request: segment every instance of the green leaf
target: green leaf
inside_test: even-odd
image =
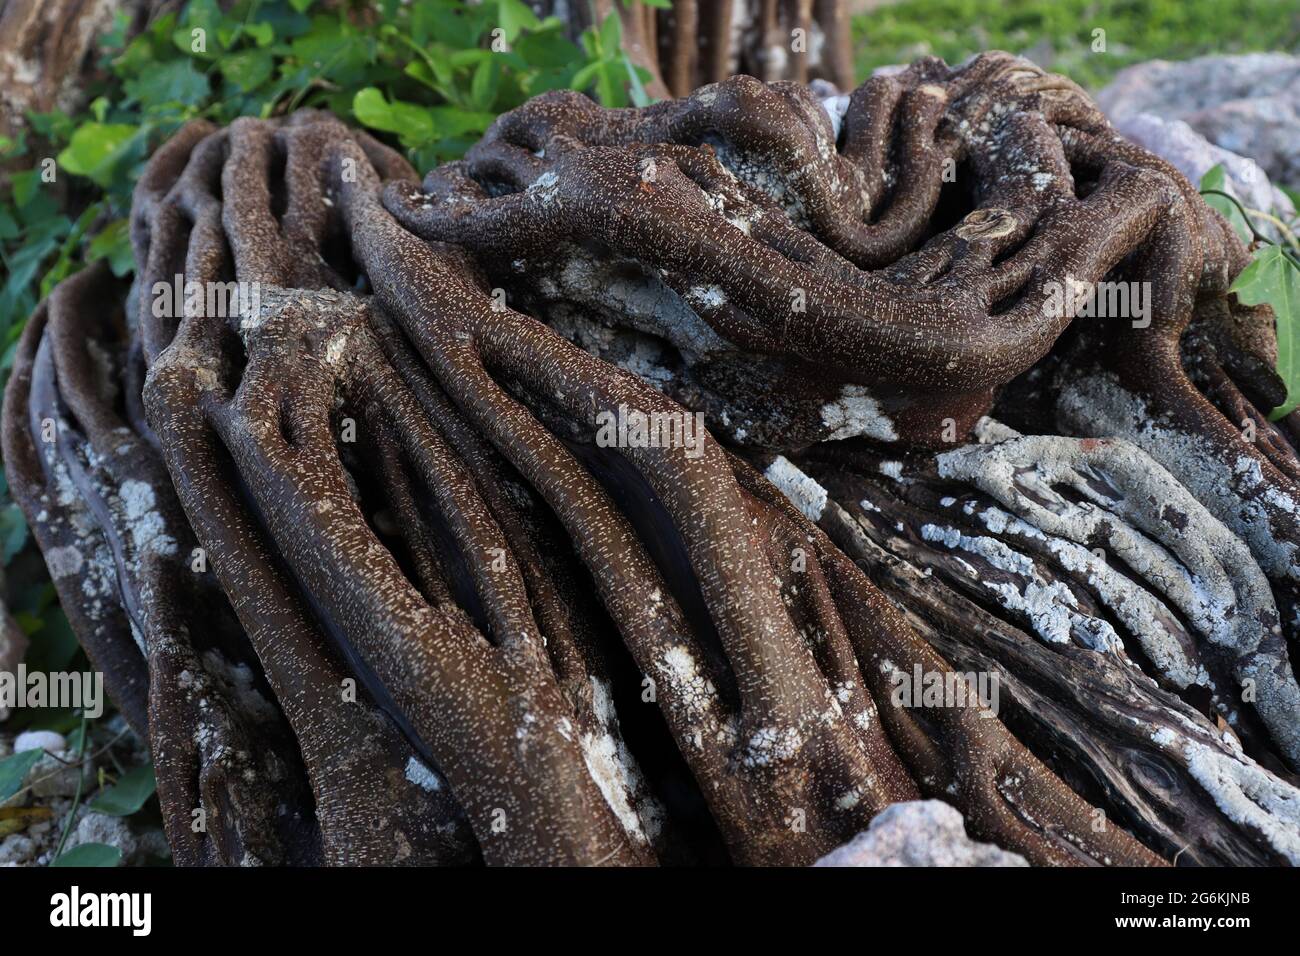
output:
[[[156,781],[153,767],[149,763],[139,767],[134,768],[123,775],[116,784],[100,792],[89,805],[91,810],[112,816],[128,816],[138,811],[156,790]]]
[[[524,35],[513,46],[513,50],[531,66],[544,69],[566,67],[582,58],[582,54],[578,47],[567,39],[560,29],[548,29]]]
[[[500,64],[494,58],[481,61],[476,69],[472,80],[470,94],[470,104],[473,109],[481,111],[489,110],[495,101],[500,82],[501,72]]]
[[[37,189],[40,183],[40,175],[38,170],[36,169],[15,173],[11,177],[11,187],[14,200],[17,206],[21,208],[29,204],[36,194]]]
[[[421,145],[434,139],[437,131],[432,116],[426,108],[397,100],[388,101],[382,92],[374,87],[367,87],[357,92],[353,100],[352,109],[358,121],[371,128],[397,134],[407,148]]]
[[[520,0],[498,0],[498,21],[508,43],[512,43],[523,29],[534,30],[538,28],[540,23],[533,11]]]
[[[620,50],[621,44],[621,22],[616,12],[611,11],[606,17],[600,28],[600,40],[602,52],[609,56],[616,56]]]
[[[58,156],[58,164],[72,174],[86,176],[103,187],[107,187],[117,162],[125,153],[129,145],[140,129],[136,126],[127,124],[106,124],[93,122],[84,124],[73,133],[70,143]]]
[[[137,101],[146,109],[154,108],[167,104],[177,103],[187,106],[197,106],[208,98],[211,92],[207,75],[196,69],[192,60],[184,59],[161,65],[125,83],[124,89],[128,96]]]
[[[37,749],[24,751],[0,760],[0,802],[7,800],[19,791],[28,772],[40,759],[44,754],[43,750]]]
[[[641,108],[649,105],[652,101],[645,89],[643,80],[637,69],[632,63],[625,51],[622,56],[622,62],[629,77],[631,99],[634,106]]]
[[[1226,197],[1212,193],[1207,194],[1207,190],[1217,190],[1221,192],[1232,192],[1228,187],[1226,173],[1222,164],[1215,164],[1202,178],[1199,188],[1207,205],[1219,212],[1229,223],[1241,239],[1249,244],[1252,240],[1253,235],[1248,223],[1236,205]]]
[[[274,41],[274,30],[271,24],[262,22],[264,23],[252,23],[244,25],[243,30],[245,33],[253,38],[258,47],[267,47]]]
[[[1281,245],[1268,245],[1257,252],[1249,265],[1242,271],[1229,290],[1245,305],[1269,304],[1275,313],[1278,350],[1278,371],[1288,391],[1284,403],[1270,413],[1269,420],[1277,420],[1300,406],[1300,345],[1296,338],[1300,333],[1300,268],[1286,256]]]
[[[597,92],[600,102],[607,107],[622,107],[627,105],[627,99],[623,83],[623,73],[622,64],[616,60],[607,60],[602,62],[600,71],[597,76]]]
[[[220,68],[223,76],[241,91],[250,92],[262,85],[272,74],[274,67],[274,58],[268,50],[255,49],[232,54],[221,59]]]
[[[595,62],[587,65],[579,70],[573,77],[571,81],[571,88],[579,91],[583,91],[589,87],[603,66],[600,62]]]
[[[57,859],[50,863],[50,867],[74,867],[78,868],[95,867],[115,867],[119,865],[122,855],[120,849],[114,846],[96,843],[84,843],[60,855]]]
[[[107,258],[110,269],[115,276],[122,277],[130,273],[134,266],[133,252],[130,241],[129,222],[125,217],[109,223],[90,243],[87,259],[91,262]]]

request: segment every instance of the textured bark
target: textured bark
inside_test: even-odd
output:
[[[647,94],[656,99],[685,96],[700,85],[721,81],[739,72],[767,81],[789,80],[804,83],[820,79],[836,89],[850,89],[854,79],[848,0],[673,0],[668,9],[611,0],[596,0],[591,4],[551,0],[536,0],[530,4],[540,15],[563,15],[573,39],[593,23],[599,24],[613,11],[619,15],[624,49],[632,63],[649,71],[652,78],[646,85]]]
[[[0,135],[12,136],[27,125],[26,116],[28,112],[49,112],[56,109],[72,114],[83,104],[97,67],[99,37],[112,26],[115,14],[126,13],[137,26],[175,4],[159,0],[8,0],[0,6]]]
[[[113,693],[149,723],[172,840],[183,862],[309,861],[636,864],[709,858],[715,837],[735,863],[810,863],[853,836],[887,805],[928,795],[960,808],[972,834],[1041,864],[1275,863],[1300,859],[1296,684],[1287,649],[1288,572],[1262,545],[1295,538],[1278,498],[1297,469],[1287,432],[1270,430],[1247,452],[1226,418],[1275,394],[1266,311],[1241,309],[1223,294],[1245,256],[1224,224],[1172,170],[1115,138],[1077,87],[1009,56],[991,53],[957,69],[931,59],[823,104],[806,85],[736,77],[643,110],[605,111],[575,94],[546,94],[503,116],[465,159],[417,177],[393,151],[321,114],[185,127],[154,156],[137,187],[131,225],[139,276],[129,296],[97,269],[62,284],[29,325],[4,408],[5,459],[79,634],[113,676]],[[1196,487],[1170,442],[1079,439],[1076,410],[1172,395],[1193,411],[1165,429],[1205,438],[1205,468],[1263,461],[1250,501],[1275,510],[1269,538]],[[1148,329],[1045,310],[1048,282],[1092,283],[1120,275],[1151,283],[1156,311]],[[897,679],[918,672],[951,684],[970,670],[1003,678],[1007,704],[900,702]],[[160,314],[155,286],[181,279],[257,290],[242,309]],[[677,421],[698,410],[709,422],[695,442],[612,442],[601,435],[608,417]],[[92,553],[110,586],[100,607],[65,574],[68,547]],[[222,821],[221,838],[189,835],[188,816],[201,804]],[[1162,378],[1140,380],[1130,355],[1142,349]],[[148,533],[137,519],[138,485],[151,490]],[[996,414],[1043,433],[1020,435],[986,417]],[[190,571],[196,545],[212,571]]]

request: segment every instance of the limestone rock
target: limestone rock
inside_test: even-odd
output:
[[[821,867],[920,866],[1028,866],[1027,861],[1020,855],[1002,850],[996,846],[971,840],[966,833],[962,816],[958,810],[938,800],[901,802],[888,807],[873,819],[868,830],[858,834],[853,840],[823,857],[813,865]]]
[[[1281,53],[1258,53],[1235,56],[1208,56],[1182,62],[1154,60],[1124,69],[1096,98],[1113,123],[1120,123],[1140,113],[1151,113],[1165,120],[1182,120],[1217,146],[1255,160],[1275,182],[1292,186],[1300,185],[1300,57]]]

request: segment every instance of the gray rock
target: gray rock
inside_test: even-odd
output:
[[[815,866],[843,867],[896,866],[1029,866],[1021,855],[1002,850],[995,845],[975,842],[966,835],[962,815],[955,808],[936,799],[893,804],[873,819],[868,829],[816,862]]]
[[[1141,113],[1116,122],[1116,129],[1128,139],[1170,162],[1194,184],[1198,184],[1207,171],[1216,165],[1222,165],[1226,175],[1227,190],[1249,208],[1280,213],[1284,219],[1294,214],[1293,204],[1287,195],[1272,185],[1264,170],[1254,161],[1211,143],[1182,120],[1166,120],[1149,113]],[[1254,225],[1273,238],[1278,238],[1265,221],[1256,219]]]
[[[1096,98],[1112,121],[1118,123],[1143,112],[1167,120],[1181,119],[1214,144],[1257,162],[1275,182],[1294,187],[1300,185],[1300,57],[1279,53],[1260,53],[1235,56],[1209,56],[1181,62],[1154,60],[1124,69]]]
[[[170,853],[161,830],[154,828],[137,828],[125,819],[91,811],[87,811],[69,837],[65,852],[74,847],[89,843],[105,844],[117,847],[122,853],[121,865],[140,865],[150,857],[168,857]]]
[[[11,835],[0,841],[0,866],[20,866],[29,863],[35,855],[37,847],[34,841],[26,835],[20,833]]]
[[[23,785],[30,787],[34,798],[72,797],[76,794],[79,777],[83,783],[83,792],[92,785],[95,777],[94,769],[89,760],[80,761],[74,749],[66,749],[56,754],[46,753],[28,772]]]

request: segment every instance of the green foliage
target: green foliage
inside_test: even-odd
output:
[[[11,362],[14,341],[38,300],[59,280],[89,261],[105,258],[120,277],[132,270],[127,223],[131,185],[150,150],[185,121],[200,117],[224,124],[241,115],[268,117],[306,106],[323,108],[377,131],[404,149],[418,169],[460,156],[484,131],[496,115],[545,90],[568,88],[589,91],[611,106],[644,100],[645,72],[632,69],[620,47],[619,19],[613,14],[572,44],[558,18],[539,19],[522,0],[415,0],[380,0],[376,4],[317,11],[312,0],[239,0],[224,12],[214,0],[192,0],[178,11],[161,16],[128,40],[129,18],[123,13],[104,39],[102,62],[107,79],[84,114],[73,118],[59,113],[33,116],[31,135],[0,141],[0,159],[27,161],[30,167],[12,175],[7,193],[0,193],[0,257],[7,278],[0,290],[0,329],[6,349],[0,372]],[[35,156],[30,143],[54,146],[54,156]]]
[[[1221,164],[1216,164],[1203,176],[1199,189],[1206,202],[1222,214],[1242,239],[1251,245],[1252,258],[1229,289],[1242,304],[1250,306],[1266,304],[1271,307],[1275,317],[1278,354],[1277,370],[1288,391],[1283,403],[1270,412],[1270,420],[1277,420],[1300,406],[1300,287],[1300,244],[1296,237],[1296,229],[1300,227],[1300,217],[1289,224],[1273,212],[1248,209],[1227,192],[1226,175]],[[1282,240],[1276,243],[1257,229],[1252,220],[1271,222]]]
[[[115,867],[120,863],[122,856],[120,849],[111,845],[95,843],[84,843],[60,855],[49,865],[53,867]]]
[[[1185,59],[1202,54],[1300,48],[1300,20],[1293,0],[1020,0],[904,0],[882,5],[852,19],[858,74],[864,76],[877,66],[910,61],[920,55],[935,55],[955,64],[982,50],[1001,49],[1016,53],[1032,51],[1037,59],[1089,88],[1099,88],[1124,66],[1150,58]],[[1096,29],[1105,30],[1105,52],[1094,52]]]
[[[1285,402],[1270,414],[1270,419],[1276,420],[1300,406],[1300,343],[1296,340],[1300,335],[1300,269],[1295,260],[1287,255],[1281,245],[1272,244],[1262,247],[1232,285],[1231,290],[1244,305],[1256,305],[1266,303],[1272,307],[1276,318],[1278,355],[1278,371],[1287,387]]]
[[[19,791],[27,774],[43,755],[44,751],[39,749],[23,751],[0,760],[0,802],[7,800]]]
[[[1227,185],[1226,172],[1221,164],[1216,164],[1203,176],[1199,186],[1200,191],[1207,204],[1223,215],[1241,239],[1247,242],[1252,241],[1252,230],[1240,206],[1226,195]]]
[[[87,263],[104,258],[117,276],[129,276],[133,267],[128,227],[131,187],[150,151],[184,122],[199,117],[224,125],[242,114],[269,118],[302,107],[319,107],[372,129],[404,150],[418,169],[461,156],[500,113],[545,90],[568,88],[590,92],[611,106],[644,101],[645,72],[633,70],[620,49],[619,22],[614,14],[573,44],[557,18],[539,19],[523,0],[387,0],[318,11],[312,0],[238,0],[224,12],[215,0],[193,0],[128,39],[129,17],[123,12],[103,40],[101,63],[106,78],[83,114],[73,117],[58,113],[31,116],[31,129],[18,139],[0,138],[0,160],[25,163],[0,194],[0,378],[8,372],[18,336],[37,303],[56,283]],[[0,491],[0,555],[6,565],[27,541],[20,513]]]
[[[89,809],[95,812],[113,816],[128,816],[139,811],[156,790],[156,781],[152,765],[147,764],[132,769],[121,776],[117,783],[102,790],[89,805]]]

